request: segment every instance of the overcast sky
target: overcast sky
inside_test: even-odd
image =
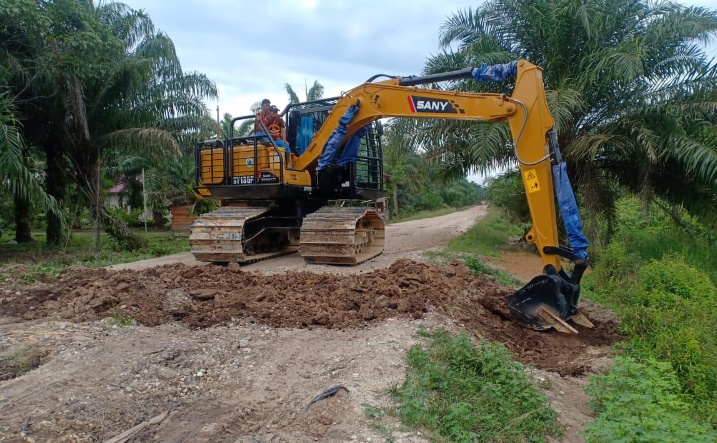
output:
[[[312,85],[315,79],[325,86],[325,97],[335,96],[362,83],[375,74],[402,75],[419,75],[427,58],[439,52],[438,37],[441,25],[456,11],[481,4],[481,2],[460,0],[222,0],[120,0],[135,9],[143,9],[149,14],[157,29],[166,32],[173,41],[184,70],[204,73],[218,85],[219,101],[207,103],[215,115],[218,105],[221,116],[226,112],[236,116],[249,114],[251,105],[266,97],[282,109],[289,101],[283,85],[290,83],[301,99],[305,98],[305,84]],[[717,0],[691,0],[683,3],[717,8]]]

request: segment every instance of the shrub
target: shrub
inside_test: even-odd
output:
[[[669,363],[656,361],[651,359],[641,363],[630,357],[618,357],[609,374],[591,377],[585,390],[592,398],[591,406],[597,415],[596,420],[588,425],[583,433],[589,443],[632,442],[713,442],[717,438],[717,434],[705,424],[699,423],[689,416],[690,406],[682,397],[677,378]]]
[[[509,352],[502,345],[485,342],[476,345],[466,334],[453,336],[444,331],[439,331],[431,335],[433,342],[427,350],[420,345],[414,346],[409,352],[407,377],[403,384],[393,390],[393,397],[400,405],[398,411],[402,420],[409,425],[425,427],[435,434],[437,441],[506,442],[543,442],[545,434],[558,434],[557,413],[547,406],[547,398],[533,386],[523,367],[512,360]]]

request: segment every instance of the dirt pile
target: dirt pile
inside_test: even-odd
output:
[[[523,361],[544,369],[577,376],[589,369],[589,348],[613,343],[618,338],[614,321],[595,321],[596,329],[584,329],[576,336],[533,331],[507,319],[500,299],[515,289],[501,286],[489,277],[474,278],[466,267],[457,262],[443,268],[408,260],[398,260],[388,268],[362,274],[338,275],[290,271],[280,275],[266,276],[242,271],[238,265],[193,267],[182,265],[170,265],[137,271],[83,270],[69,273],[54,284],[19,295],[3,305],[6,314],[27,319],[54,317],[75,321],[85,321],[114,316],[120,319],[133,319],[148,327],[178,320],[192,328],[203,328],[236,320],[257,322],[277,327],[308,328],[351,328],[397,316],[420,318],[430,309],[444,313],[480,338],[502,341]]]

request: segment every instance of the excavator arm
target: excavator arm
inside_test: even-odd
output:
[[[415,85],[440,81],[469,78],[480,79],[482,68],[471,68],[447,73],[418,77],[391,78],[380,82],[367,82],[343,94],[303,154],[297,160],[295,168],[313,172],[317,169],[320,156],[326,151],[335,129],[353,106],[353,116],[345,128],[344,142],[372,121],[386,117],[403,117],[501,122],[508,121],[533,223],[525,239],[536,245],[544,265],[543,275],[538,276],[506,300],[513,313],[538,329],[555,328],[563,332],[577,332],[566,320],[590,327],[590,323],[577,309],[580,279],[587,265],[584,250],[577,252],[559,245],[553,175],[553,168],[561,161],[554,130],[555,123],[547,104],[541,68],[523,60],[507,65],[498,65],[501,71],[512,71],[516,78],[513,95],[465,92],[420,88]],[[561,257],[572,261],[574,268],[571,274],[561,265]],[[569,197],[574,198],[568,182]],[[490,80],[497,79],[488,75]]]
[[[561,269],[560,258],[554,254],[544,253],[545,246],[558,246],[558,239],[548,134],[555,124],[547,105],[540,68],[525,61],[518,61],[516,84],[512,97],[501,94],[460,92],[420,88],[412,86],[418,81],[425,82],[435,81],[436,76],[396,78],[376,83],[366,83],[345,93],[333,108],[330,115],[316,134],[305,151],[297,160],[295,167],[302,170],[315,170],[320,156],[339,120],[352,105],[358,105],[358,111],[347,126],[345,140],[349,138],[361,128],[375,120],[387,117],[404,117],[498,122],[505,121],[509,123],[534,225],[526,238],[537,245],[545,265],[552,264],[557,270]],[[451,78],[463,78],[471,76],[471,69],[458,71]],[[443,74],[439,79],[445,79],[447,75]]]

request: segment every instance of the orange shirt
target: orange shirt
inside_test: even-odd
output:
[[[281,117],[275,116],[270,115],[262,119],[271,137],[276,140],[282,140],[282,129],[285,128],[285,123]]]

